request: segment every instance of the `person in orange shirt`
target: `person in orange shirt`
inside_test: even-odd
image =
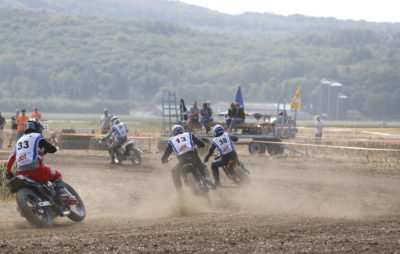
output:
[[[31,114],[31,118],[40,120],[41,121],[42,121],[42,117],[41,112],[39,112],[37,107],[34,107],[33,109],[33,113]]]
[[[24,135],[25,128],[25,124],[29,119],[29,118],[26,114],[26,110],[24,109],[21,110],[21,115],[18,116],[17,125],[18,123],[17,131],[18,129],[17,136],[17,140]]]

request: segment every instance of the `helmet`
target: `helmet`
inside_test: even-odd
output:
[[[176,136],[176,135],[184,133],[184,128],[180,125],[174,125],[171,130],[171,132],[172,136]]]
[[[118,117],[114,116],[114,118],[113,116],[111,120],[113,124],[117,124],[121,122],[120,121]]]
[[[43,129],[43,126],[41,122],[37,119],[29,119],[25,124],[25,134],[32,133],[42,133]]]
[[[213,132],[214,132],[216,137],[221,136],[224,132],[224,130],[223,126],[222,126],[218,124],[213,127]]]

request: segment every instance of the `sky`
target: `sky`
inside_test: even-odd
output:
[[[231,14],[237,14],[245,12],[258,12],[262,13],[266,12],[284,15],[301,14],[308,16],[321,17],[334,17],[340,19],[362,20],[380,22],[400,22],[400,0],[179,0],[179,1],[204,7],[221,12]]]

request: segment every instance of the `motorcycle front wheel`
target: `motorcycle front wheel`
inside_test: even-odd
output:
[[[19,208],[22,215],[33,225],[37,227],[49,227],[53,225],[53,214],[49,207],[40,207],[39,203],[43,201],[35,192],[31,190],[26,188],[21,188],[23,189],[18,190],[16,197],[17,204]]]
[[[140,153],[134,149],[130,148],[132,149],[129,149],[128,157],[131,162],[132,162],[134,166],[140,166],[142,162],[142,159]]]

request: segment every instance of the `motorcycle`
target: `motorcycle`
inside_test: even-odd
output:
[[[49,227],[53,225],[53,220],[57,217],[67,217],[73,221],[78,222],[83,221],[86,215],[85,207],[83,202],[76,191],[69,185],[65,182],[65,189],[78,200],[77,202],[66,204],[67,203],[61,204],[56,201],[56,192],[52,184],[48,182],[39,182],[21,175],[17,175],[10,180],[6,185],[11,192],[16,194],[17,207],[20,214],[28,220],[28,222],[37,227]]]
[[[234,183],[239,184],[247,183],[249,180],[249,176],[250,172],[249,171],[239,159],[235,159],[237,160],[229,160],[227,165],[223,167],[223,170],[229,179],[231,179]],[[214,155],[214,160],[217,160],[222,156],[218,153]]]
[[[208,200],[208,194],[211,187],[209,186],[204,178],[204,176],[197,171],[192,163],[187,163],[181,167],[180,174],[180,176],[185,186],[187,186],[195,195],[200,196],[206,197]]]
[[[126,160],[130,160],[133,164],[135,166],[140,166],[142,162],[142,159],[141,154],[143,154],[143,152],[138,146],[134,139],[129,139],[123,143],[117,148],[115,153],[114,154],[115,162],[119,164],[121,164],[122,161]],[[116,137],[113,135],[109,140],[109,144],[111,144]],[[99,141],[102,142],[102,140]]]

